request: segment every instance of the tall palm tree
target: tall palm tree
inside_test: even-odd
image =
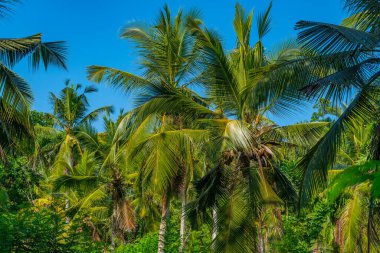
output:
[[[294,97],[286,95],[288,80],[285,74],[282,79],[276,77],[279,73],[274,73],[280,62],[286,61],[298,56],[299,51],[290,44],[283,46],[279,52],[272,57],[266,52],[263,43],[263,39],[270,29],[270,16],[271,4],[264,14],[258,16],[257,23],[258,41],[251,47],[251,29],[253,17],[253,12],[246,14],[242,7],[237,3],[235,13],[234,26],[237,39],[237,46],[231,53],[227,53],[217,35],[197,22],[193,22],[193,30],[197,37],[197,44],[207,75],[203,77],[202,84],[206,87],[206,91],[218,113],[218,118],[199,120],[207,129],[211,129],[214,134],[213,142],[217,143],[211,153],[217,154],[213,169],[201,180],[197,184],[200,194],[197,208],[213,208],[215,236],[213,244],[214,251],[231,252],[263,252],[262,242],[256,247],[257,220],[261,209],[267,206],[277,206],[282,203],[279,196],[294,195],[289,182],[277,168],[278,162],[283,148],[301,144],[307,145],[316,141],[325,124],[321,123],[313,124],[298,124],[284,127],[280,127],[267,118],[268,113],[275,109],[287,109]]]
[[[168,7],[165,6],[156,23],[148,26],[129,25],[123,31],[120,37],[130,39],[135,43],[141,58],[140,66],[143,74],[140,76],[124,71],[102,66],[91,66],[88,70],[89,79],[98,82],[105,81],[113,87],[120,88],[124,91],[137,94],[135,114],[135,121],[137,125],[152,113],[161,114],[174,118],[171,122],[179,128],[189,128],[188,122],[200,115],[210,115],[215,114],[205,106],[206,102],[190,88],[199,83],[202,73],[198,61],[198,52],[195,46],[196,41],[191,30],[188,25],[189,20],[198,20],[197,12],[190,12],[186,15],[180,10],[173,19]],[[182,214],[180,231],[181,237],[180,249],[181,253],[185,243],[185,216]],[[181,187],[183,206],[183,214],[186,201],[186,187]],[[163,208],[163,223],[166,218],[166,208]],[[164,207],[170,201],[165,196]],[[183,177],[183,186],[187,186],[185,177]],[[159,246],[159,252],[163,251],[163,246]]]
[[[66,69],[65,59],[66,49],[63,42],[42,42],[42,34],[36,34],[29,37],[9,39],[0,39],[0,98],[1,102],[0,107],[0,125],[1,129],[0,134],[1,135],[0,152],[3,153],[4,146],[12,142],[12,138],[24,133],[31,134],[32,130],[30,126],[29,117],[29,107],[33,98],[30,86],[24,79],[11,69],[24,58],[29,57],[32,69],[36,70],[42,62],[46,70],[50,65],[54,65]],[[13,0],[0,0],[0,16],[2,17],[9,12],[11,5],[18,1]]]
[[[129,25],[122,30],[121,37],[130,40],[134,42],[141,58],[140,65],[142,72],[141,76],[125,71],[103,66],[92,66],[88,67],[88,76],[89,80],[97,82],[105,82],[111,86],[120,89],[127,94],[131,93],[135,95],[136,111],[139,117],[135,120],[144,120],[146,116],[152,113],[164,113],[171,112],[171,114],[189,116],[203,114],[213,114],[213,112],[202,105],[207,103],[190,88],[199,84],[203,73],[200,70],[198,52],[195,46],[195,39],[188,24],[190,19],[194,22],[199,22],[196,12],[190,12],[185,15],[180,9],[174,18],[172,17],[168,6],[165,6],[156,23],[149,25],[142,26],[137,24]]]
[[[90,86],[86,87],[82,93],[80,93],[81,85],[69,85],[69,80],[67,80],[65,89],[62,89],[58,97],[52,93],[49,95],[54,109],[52,117],[58,129],[63,134],[57,135],[63,139],[53,139],[60,142],[53,144],[49,143],[46,144],[59,149],[56,151],[50,152],[50,154],[55,154],[54,161],[52,167],[53,175],[70,174],[70,168],[73,168],[83,151],[77,137],[79,128],[83,124],[96,120],[100,113],[112,111],[112,106],[107,106],[98,108],[92,111],[89,111],[89,104],[86,94],[98,91],[95,88]],[[65,203],[65,209],[69,209],[69,198],[66,196]],[[66,222],[69,223],[69,218],[66,216]],[[36,150],[41,150],[38,146]],[[66,191],[66,195],[70,193]],[[46,150],[51,151],[51,148]],[[78,152],[74,152],[75,149]]]
[[[62,174],[65,169],[61,162],[68,163],[72,168],[75,164],[75,153],[77,158],[82,153],[82,149],[78,138],[78,134],[81,126],[94,120],[96,120],[101,113],[112,111],[112,106],[104,106],[91,111],[89,109],[89,103],[86,95],[97,91],[97,89],[91,86],[88,86],[84,88],[83,92],[81,92],[82,84],[72,85],[69,84],[70,81],[66,81],[65,88],[63,88],[58,96],[52,93],[50,93],[51,104],[53,105],[53,112],[52,117],[58,130],[63,132],[62,138],[58,146],[59,148],[55,160],[54,169],[55,167],[55,173]],[[74,148],[77,152],[73,153]]]
[[[193,180],[195,172],[199,172],[199,166],[197,166],[195,161],[199,144],[205,139],[207,132],[203,130],[187,129],[183,128],[181,129],[173,128],[172,119],[164,116],[160,117],[151,116],[151,120],[153,120],[155,128],[149,135],[141,141],[134,152],[138,155],[140,161],[144,161],[140,172],[141,186],[145,189],[153,189],[161,198],[161,221],[158,240],[158,252],[165,252],[165,239],[170,207],[170,197],[178,194],[181,200],[181,212],[180,241],[181,239],[180,251],[184,251],[186,217],[187,191],[189,183]]]
[[[115,247],[117,238],[123,243],[126,243],[124,233],[134,231],[136,226],[134,207],[132,206],[134,191],[133,185],[137,178],[135,163],[131,161],[131,154],[133,149],[143,137],[147,123],[143,123],[140,128],[132,132],[126,120],[120,120],[113,122],[109,118],[105,118],[106,133],[97,133],[88,125],[82,127],[78,137],[82,140],[86,148],[77,165],[73,167],[69,164],[64,165],[71,171],[67,174],[58,176],[54,180],[55,189],[72,190],[77,193],[77,200],[73,203],[68,212],[73,216],[81,212],[87,213],[90,219],[106,219],[106,224],[110,224],[111,238],[112,246]]]
[[[293,78],[300,84],[301,90],[309,99],[324,98],[332,101],[335,107],[346,101],[350,101],[346,109],[332,124],[328,131],[299,163],[299,168],[303,174],[303,182],[300,194],[300,205],[305,204],[309,198],[327,184],[327,172],[335,163],[337,154],[342,142],[343,133],[356,125],[370,122],[374,122],[379,126],[378,118],[379,112],[379,86],[380,66],[379,53],[380,37],[379,33],[380,5],[379,1],[363,0],[345,0],[345,9],[352,15],[343,21],[342,25],[337,25],[318,22],[304,21],[297,22],[296,29],[300,30],[298,40],[307,54],[303,58],[288,62],[283,65],[292,68],[295,74]],[[372,159],[380,160],[379,127],[375,127],[372,132],[372,151],[369,155]]]

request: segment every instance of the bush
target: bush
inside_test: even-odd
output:
[[[29,207],[29,209],[23,209],[16,213],[4,213],[0,214],[0,252],[50,252],[101,252],[101,245],[94,242],[86,231],[80,233],[77,225],[73,224],[67,225],[63,216],[52,211],[45,209],[38,211]]]
[[[310,252],[310,246],[307,240],[305,232],[307,231],[307,227],[305,223],[301,220],[295,217],[290,216],[284,220],[284,234],[280,240],[274,244],[275,252],[292,253],[306,253]]]

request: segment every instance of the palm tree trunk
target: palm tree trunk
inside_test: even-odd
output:
[[[258,238],[259,236],[258,240],[259,238],[258,251],[260,253],[265,253],[265,244],[263,230],[263,224],[261,220],[259,222],[259,231]]]
[[[159,231],[158,240],[158,253],[164,253],[165,243],[165,239],[169,214],[170,201],[168,196],[164,196],[162,201],[161,220]]]
[[[115,224],[114,217],[112,217],[112,224],[111,239],[111,246],[112,250],[115,250],[116,248],[116,239],[117,237],[115,229]]]
[[[218,232],[218,228],[217,219],[218,219],[217,215],[218,215],[216,206],[214,205],[212,212],[213,225],[212,228],[212,252],[216,252],[216,242],[215,242]]]
[[[65,212],[67,212],[70,206],[69,200],[68,197],[67,197],[66,196],[65,203]],[[65,221],[67,225],[70,221],[70,218],[67,216],[66,215],[65,220]],[[66,175],[69,175],[69,171],[66,167],[65,170],[66,171],[64,171]],[[68,196],[68,192],[66,192],[66,195]]]
[[[180,243],[179,252],[181,253],[184,251],[186,240],[185,235],[186,237],[186,206],[187,202],[186,193],[186,187],[183,187],[182,191],[181,192],[181,212],[180,231]]]

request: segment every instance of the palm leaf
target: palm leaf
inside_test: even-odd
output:
[[[105,81],[106,82],[113,87],[121,89],[123,92],[128,93],[132,90],[144,88],[145,86],[154,85],[147,80],[143,78],[127,72],[111,68],[100,66],[90,66],[87,70],[88,75],[88,79],[95,82],[101,82]]]
[[[296,29],[300,29],[303,30],[299,33],[298,40],[306,48],[320,53],[321,54],[328,54],[356,50],[370,51],[377,47],[379,39],[378,35],[369,33],[346,27],[330,24],[317,22],[301,21],[296,24]]]

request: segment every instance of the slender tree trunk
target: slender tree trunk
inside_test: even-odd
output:
[[[263,223],[261,215],[259,217],[259,223],[258,230],[259,228],[258,238],[259,242],[258,243],[258,252],[260,253],[264,253],[265,251],[265,245],[263,231]],[[255,153],[258,164],[258,167],[260,176],[264,178],[264,175],[263,168],[260,155],[257,152]]]
[[[184,252],[185,245],[186,241],[186,203],[187,205],[186,187],[183,187],[182,191],[181,192],[181,212],[180,231],[180,244],[179,251],[180,253]]]
[[[165,239],[169,214],[170,201],[168,196],[164,196],[162,201],[161,220],[159,231],[158,240],[158,253],[164,253],[165,243]]]
[[[112,250],[115,250],[116,246],[117,234],[117,199],[116,194],[114,191],[113,194],[112,199],[113,203],[113,207],[111,219],[111,244]]]
[[[259,229],[258,238],[259,236],[258,240],[259,238],[258,251],[260,253],[265,253],[265,246],[263,230],[263,224],[261,220],[259,222],[259,227],[258,227]]]
[[[218,220],[217,213],[217,208],[215,205],[212,210],[212,217],[213,221],[212,232],[212,252],[216,252],[216,238],[218,233],[218,229],[217,218]]]
[[[70,206],[70,205],[68,197],[66,197],[65,202],[65,212],[67,212]],[[70,221],[70,218],[67,216],[66,215],[65,220],[65,221],[67,225]],[[64,172],[65,172],[66,175],[69,175],[69,170],[66,168]],[[68,192],[66,192],[66,195],[68,195]]]
[[[113,215],[112,217],[112,225],[111,240],[111,245],[112,251],[114,251],[116,247],[116,239],[117,237],[115,229],[115,223]]]

